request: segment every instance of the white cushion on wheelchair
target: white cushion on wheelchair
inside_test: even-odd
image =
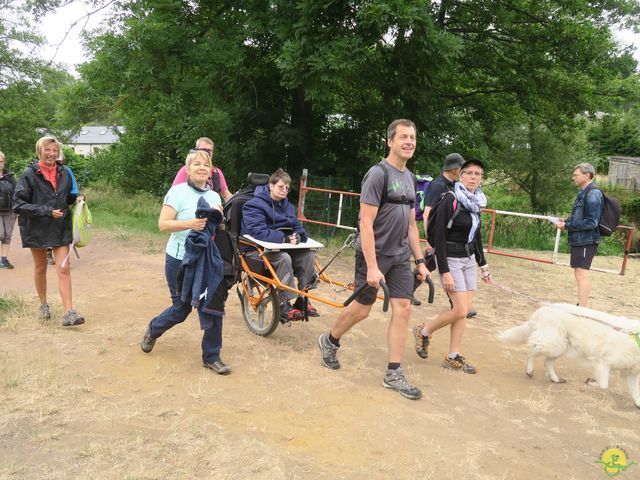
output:
[[[312,249],[316,250],[321,249],[325,246],[323,244],[312,239],[308,238],[306,242],[301,243],[297,244],[283,243],[277,243],[269,242],[258,240],[253,237],[249,235],[244,235],[241,237],[253,243],[254,243],[262,248],[266,251],[292,250],[299,249]]]

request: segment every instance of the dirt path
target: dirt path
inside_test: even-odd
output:
[[[0,319],[0,478],[23,479],[522,479],[607,479],[598,462],[601,451],[612,444],[625,448],[632,460],[640,462],[640,411],[634,408],[622,378],[614,372],[607,392],[583,385],[590,369],[573,358],[559,360],[558,369],[569,383],[551,385],[540,363],[533,380],[524,375],[525,350],[521,347],[504,347],[495,341],[495,332],[525,320],[538,305],[533,301],[492,286],[481,287],[475,306],[480,314],[467,325],[464,353],[480,371],[472,377],[442,370],[439,365],[448,345],[448,332],[437,332],[429,361],[415,355],[409,335],[404,366],[409,379],[423,390],[425,398],[414,403],[380,386],[386,362],[386,315],[376,308],[373,316],[344,338],[339,372],[322,368],[315,340],[332,322],[338,310],[317,304],[322,316],[306,324],[278,328],[270,338],[257,338],[244,326],[237,297],[231,290],[224,333],[223,358],[234,368],[231,376],[219,377],[200,367],[200,333],[195,315],[162,337],[151,354],[142,353],[138,344],[149,320],[168,304],[162,253],[140,254],[140,248],[109,240],[101,233],[73,264],[74,299],[87,318],[86,325],[64,330],[57,320],[43,326],[36,320],[30,256],[15,241],[11,258],[17,269],[0,271],[0,292],[15,291],[28,302],[25,315]],[[571,269],[490,256],[493,275],[503,286],[548,301],[574,301],[576,291]],[[593,273],[593,308],[638,318],[639,261],[631,261],[626,277]],[[438,289],[435,304],[415,308],[414,321],[447,307]],[[333,271],[336,278],[349,279],[352,263],[348,255]],[[618,478],[640,478],[640,465],[633,466]],[[62,315],[59,297],[51,294],[55,318]],[[620,259],[598,258],[600,265],[618,266]],[[50,290],[55,292],[55,274],[49,271]],[[329,287],[322,287],[326,295],[335,295]]]

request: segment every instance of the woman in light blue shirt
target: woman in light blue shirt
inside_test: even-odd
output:
[[[178,292],[178,271],[185,253],[185,242],[191,230],[202,231],[205,227],[207,219],[196,218],[195,214],[199,199],[204,198],[211,207],[221,208],[221,197],[207,186],[207,182],[211,169],[211,158],[207,152],[200,150],[191,150],[187,156],[185,163],[188,177],[187,182],[171,187],[164,199],[158,222],[160,231],[171,232],[165,251],[165,273],[172,301],[172,305],[166,309],[151,321],[141,343],[142,350],[146,353],[151,352],[157,339],[166,331],[187,318],[193,306],[182,301]],[[202,353],[203,366],[223,375],[231,374],[231,368],[220,359],[220,352],[222,344],[222,314],[214,315],[213,326],[209,317],[205,322],[202,318],[203,313],[198,310],[203,328]],[[223,295],[219,311],[223,312],[226,295]],[[220,296],[216,290],[216,297]]]

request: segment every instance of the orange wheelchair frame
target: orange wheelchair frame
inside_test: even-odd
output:
[[[337,308],[343,308],[349,305],[368,285],[364,284],[354,291],[354,285],[345,283],[331,279],[326,273],[326,269],[349,244],[350,235],[340,251],[323,268],[316,257],[315,262],[317,281],[341,287],[354,292],[343,302],[335,301],[310,292],[293,288],[283,283],[278,277],[266,254],[271,251],[243,237],[238,238],[239,246],[249,246],[255,249],[261,259],[259,264],[253,259],[240,253],[241,274],[237,292],[241,302],[244,321],[251,332],[260,336],[267,336],[273,333],[280,323],[288,323],[280,320],[280,305],[278,297],[278,290],[288,290],[303,298],[306,302],[311,300]],[[378,295],[378,299],[383,301],[383,311],[387,312],[389,301],[389,292],[384,280],[380,285],[384,295]],[[429,288],[429,303],[433,303],[433,284],[429,277],[427,281]],[[308,321],[308,316],[305,308],[303,321]],[[244,248],[239,248],[241,253]]]
[[[268,249],[261,246],[255,241],[240,235],[241,213],[244,202],[253,197],[255,187],[267,184],[268,175],[249,173],[247,179],[250,187],[240,190],[226,203],[224,212],[230,235],[226,236],[233,246],[235,261],[239,275],[233,274],[239,284],[235,287],[242,306],[243,319],[250,331],[259,336],[267,336],[273,333],[280,323],[292,324],[287,320],[281,320],[278,290],[289,290],[304,299],[304,321],[309,321],[306,307],[308,299],[337,308],[345,308],[369,286],[365,283],[355,290],[353,285],[333,280],[325,273],[327,269],[343,250],[352,245],[356,234],[349,235],[342,247],[323,268],[315,257],[316,280],[354,292],[343,303],[309,292],[308,288],[301,290],[293,288],[283,283],[278,277],[266,254],[272,251],[287,250],[287,244],[277,245],[278,248]],[[385,282],[380,283],[384,295],[378,295],[378,299],[383,300],[383,311],[388,311],[389,292]],[[434,290],[432,281],[428,277],[429,293],[429,303],[433,303]],[[257,260],[245,254],[253,249],[258,252],[259,259]],[[310,250],[319,250],[323,246],[316,242],[317,246],[311,244]]]

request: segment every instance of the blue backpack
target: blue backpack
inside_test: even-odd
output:
[[[415,211],[416,221],[423,221],[424,209],[425,205],[424,203],[426,194],[433,177],[429,175],[416,175],[416,192]]]

